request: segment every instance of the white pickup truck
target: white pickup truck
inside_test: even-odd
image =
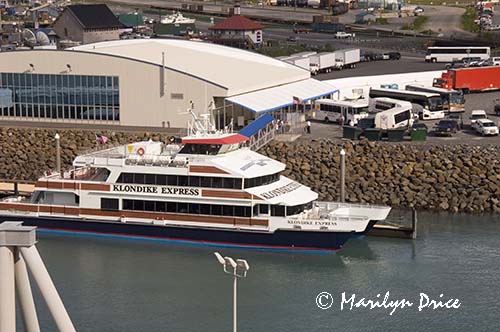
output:
[[[344,31],[337,31],[334,36],[337,39],[355,38],[355,34],[353,33],[348,33]]]

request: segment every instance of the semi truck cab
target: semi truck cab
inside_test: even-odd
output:
[[[439,78],[435,78],[433,81],[433,87],[443,88],[446,89],[451,90],[453,89],[453,85],[452,76],[450,71],[446,72],[443,72],[441,77]]]

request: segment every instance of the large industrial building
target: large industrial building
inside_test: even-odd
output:
[[[277,116],[294,118],[293,114],[297,108],[294,102],[298,100],[302,103],[334,93],[336,89],[326,83],[311,79],[308,71],[272,58],[243,50],[201,42],[178,40],[147,39],[143,40],[123,40],[84,45],[68,50],[40,50],[5,52],[0,53],[0,120],[6,121],[57,122],[80,124],[98,124],[130,126],[184,128],[190,117],[186,110],[192,106],[197,113],[211,112],[219,127],[233,120],[236,126],[242,126],[262,113],[273,112]]]

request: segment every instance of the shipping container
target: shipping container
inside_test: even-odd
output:
[[[476,91],[483,91],[500,89],[500,66],[493,66],[489,67],[475,67],[451,69],[445,72],[443,72],[441,77],[434,79],[433,86],[452,90],[459,90],[464,92],[464,93]]]

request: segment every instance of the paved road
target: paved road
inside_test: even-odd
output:
[[[326,80],[340,78],[362,76],[380,75],[389,74],[408,73],[415,72],[432,71],[444,69],[444,64],[428,63],[424,62],[422,58],[416,57],[402,57],[402,59],[393,61],[387,60],[383,61],[379,61],[359,63],[355,69],[347,69],[339,71],[335,71],[325,74],[321,74],[314,77],[317,79],[322,80]]]

